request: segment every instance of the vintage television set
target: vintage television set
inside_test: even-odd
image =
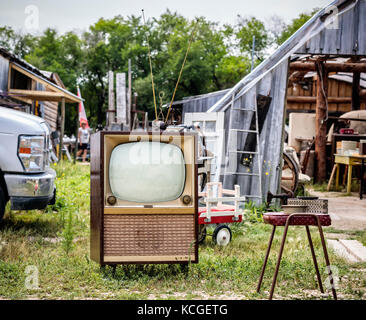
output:
[[[193,133],[161,132],[118,132],[100,131],[91,135],[91,258],[102,265],[110,265],[136,263],[177,263],[184,264],[198,262],[198,245],[197,241],[198,229],[197,150],[197,136]]]

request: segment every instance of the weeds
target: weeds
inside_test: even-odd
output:
[[[245,203],[243,214],[244,220],[251,222],[263,222],[263,212],[267,211],[266,208],[267,207],[263,204],[258,206],[254,202],[250,200],[249,202]]]
[[[74,245],[73,243],[74,237],[73,219],[73,215],[71,210],[69,210],[68,213],[67,218],[64,229],[62,233],[62,246],[67,256],[72,249],[73,249]]]
[[[268,207],[266,203],[259,204],[259,205],[252,201],[248,201],[250,202],[245,203],[243,214],[244,220],[253,223],[259,223],[263,222],[263,213],[265,212],[272,211],[280,211],[280,208],[276,206],[269,206]]]

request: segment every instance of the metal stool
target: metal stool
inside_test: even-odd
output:
[[[269,299],[272,299],[275,287],[283,251],[286,239],[288,229],[290,225],[301,226],[305,226],[310,247],[318,281],[320,290],[323,294],[324,291],[312,241],[309,226],[313,225],[318,227],[325,259],[332,289],[332,293],[335,300],[337,300],[336,291],[334,287],[334,283],[327,250],[322,228],[322,226],[327,226],[331,225],[331,221],[330,216],[326,213],[294,213],[289,215],[282,212],[269,212],[263,214],[264,221],[274,226],[270,238],[261,273],[257,289],[259,294],[261,286],[270,251],[275,232],[277,226],[285,226],[284,232],[281,243],[280,250],[272,283]]]

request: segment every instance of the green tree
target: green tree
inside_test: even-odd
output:
[[[133,86],[133,91],[138,94],[138,108],[150,112],[150,118],[155,116],[148,53],[148,43],[150,45],[156,94],[163,93],[163,101],[157,101],[158,105],[170,102],[183,62],[193,30],[194,36],[175,97],[176,101],[186,96],[201,94],[231,87],[250,71],[250,62],[248,48],[251,48],[252,35],[256,34],[258,54],[262,55],[269,42],[263,23],[254,18],[243,20],[236,26],[226,25],[221,27],[216,23],[209,21],[205,18],[199,17],[192,21],[175,12],[167,11],[159,17],[150,19],[143,23],[141,17],[131,16],[127,17],[117,16],[111,19],[100,19],[80,36],[71,32],[61,35],[52,29],[48,29],[38,36],[22,35],[18,34],[8,27],[0,28],[0,45],[18,54],[39,69],[58,73],[68,90],[76,93],[76,85],[79,84],[90,125],[104,124],[108,101],[108,71],[127,72],[129,59],[131,58]],[[65,130],[68,135],[75,132],[77,110],[74,105],[66,107],[66,117]]]
[[[76,34],[69,32],[61,36],[53,29],[46,29],[44,33],[36,39],[34,47],[30,53],[24,56],[26,60],[41,70],[53,72],[58,74],[63,82],[66,88],[72,92],[76,93],[76,88],[78,80],[82,75],[84,56],[83,46],[82,42]],[[75,120],[78,115],[76,105],[66,105],[66,112],[65,131],[69,134],[76,132],[76,122]]]
[[[4,48],[17,56],[23,58],[34,49],[36,38],[29,34],[19,34],[15,32],[12,28],[8,26],[3,26],[5,27],[0,27],[0,47]]]
[[[85,49],[85,55],[83,79],[81,83],[83,88],[82,95],[88,103],[87,109],[89,109],[92,122],[93,125],[105,123],[105,114],[108,104],[108,86],[107,77],[108,71],[121,72],[127,72],[128,64],[128,59],[131,55],[131,45],[133,48],[136,43],[134,36],[135,31],[128,21],[121,16],[116,16],[115,18],[107,20],[102,18],[95,24],[90,27],[89,31],[84,33],[83,38]],[[131,17],[131,23],[136,25],[136,17]]]
[[[174,100],[178,100],[185,96],[196,95],[226,88],[233,85],[237,80],[244,76],[248,69],[245,65],[246,59],[238,58],[239,65],[225,68],[225,63],[233,63],[234,57],[230,57],[227,38],[233,35],[227,27],[219,28],[217,24],[208,21],[201,16],[194,21],[189,21],[179,14],[168,11],[158,19],[154,19],[153,24],[148,31],[153,63],[156,93],[163,92],[164,96],[164,103],[169,103],[173,93],[184,59],[192,33],[194,32],[192,44],[182,73],[182,77]],[[151,78],[148,71],[145,78],[139,78],[135,83],[135,88],[139,94],[139,105],[153,114],[153,98],[151,90]]]
[[[236,56],[230,55],[232,56],[227,56],[222,59],[217,67],[216,74],[217,78],[220,79],[221,87],[222,89],[232,87],[243,78],[243,76],[249,73],[251,68],[251,62],[249,58],[245,56]]]
[[[261,59],[263,58],[265,51],[270,44],[269,33],[265,26],[263,22],[258,19],[254,17],[248,18],[244,18],[239,15],[239,21],[237,25],[235,34],[238,41],[238,46],[241,52],[242,53],[249,56],[251,55],[253,40],[254,35],[255,37],[255,53],[258,58]]]
[[[289,24],[285,26],[283,30],[280,34],[276,39],[276,42],[279,46],[283,43],[290,37],[300,28],[317,12],[320,10],[318,8],[314,8],[311,13],[302,13],[296,18],[292,20]]]

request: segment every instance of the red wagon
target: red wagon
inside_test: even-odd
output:
[[[198,220],[199,226],[199,243],[203,242],[207,234],[207,225],[216,225],[215,229],[212,236],[213,241],[218,245],[225,246],[232,240],[232,233],[228,224],[233,223],[238,223],[242,221],[243,217],[242,211],[239,206],[241,202],[245,202],[246,198],[240,196],[240,186],[236,184],[234,190],[222,189],[222,182],[211,182],[207,184],[207,192],[200,192],[199,196],[204,198],[203,200],[207,206],[199,207],[199,216]],[[217,188],[217,197],[213,197],[215,185]],[[232,205],[225,205],[222,203],[235,203]]]

